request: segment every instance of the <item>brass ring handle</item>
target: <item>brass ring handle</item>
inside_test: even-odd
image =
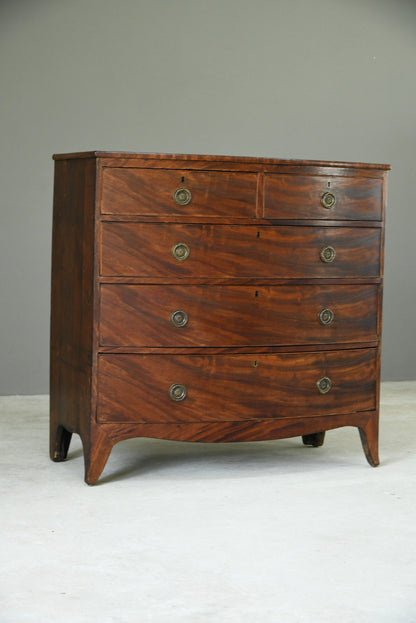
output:
[[[322,262],[327,263],[331,263],[334,261],[336,254],[335,249],[331,246],[327,246],[323,248],[322,248],[320,252],[320,258]]]
[[[334,207],[336,203],[336,199],[335,195],[331,192],[326,192],[322,195],[321,199],[321,203],[324,208],[329,209],[330,209]]]
[[[180,328],[185,326],[188,322],[188,315],[185,311],[181,310],[176,310],[171,313],[170,320],[174,327]]]
[[[181,187],[181,188],[176,189],[174,193],[173,194],[174,201],[179,205],[183,206],[189,204],[192,198],[192,195],[190,190],[186,188]]]
[[[319,392],[322,394],[327,394],[330,390],[332,386],[331,378],[327,377],[322,377],[322,378],[318,380],[316,384]]]
[[[174,258],[178,261],[183,261],[187,259],[190,253],[190,250],[188,246],[184,243],[178,243],[173,246],[171,251]]]
[[[182,401],[186,398],[187,394],[187,390],[185,386],[185,385],[177,383],[176,383],[172,385],[171,386],[169,390],[169,395],[170,397],[173,401],[178,402]]]
[[[318,315],[318,316],[320,323],[325,326],[330,324],[333,322],[334,318],[334,313],[331,309],[327,308],[322,308]]]

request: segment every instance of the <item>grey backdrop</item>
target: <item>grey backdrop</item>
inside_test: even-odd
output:
[[[391,163],[387,223],[382,376],[384,380],[416,379],[415,332],[416,285],[415,278],[416,218],[415,214],[416,2],[398,0],[135,0],[1,0],[0,5],[0,106],[1,166],[0,317],[1,343],[0,394],[48,393],[48,355],[53,153],[94,149],[244,155]]]

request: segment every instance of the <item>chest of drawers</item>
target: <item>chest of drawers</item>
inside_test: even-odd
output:
[[[305,445],[322,446],[325,430],[346,426],[358,427],[368,463],[378,465],[378,420],[384,213],[388,165],[204,156],[87,152],[55,156],[52,280],[50,398],[50,450],[53,461],[65,460],[72,433],[80,434],[84,451],[86,483],[93,484],[98,480],[114,444],[131,436],[209,442],[262,440],[301,436]]]

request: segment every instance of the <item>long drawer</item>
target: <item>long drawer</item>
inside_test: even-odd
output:
[[[162,355],[100,355],[98,365],[98,392],[97,417],[100,422],[172,422],[238,421],[268,418],[291,418],[338,414],[376,409],[376,386],[377,364],[376,349],[353,349],[324,352],[251,355],[179,355],[167,357]]]
[[[380,228],[358,227],[255,226],[251,225],[190,225],[119,222],[103,222],[102,229],[101,274],[111,276],[117,275],[151,277],[164,276],[187,277],[281,277],[286,278],[377,277],[380,272],[380,254],[381,232]]]
[[[105,346],[181,347],[200,346],[287,345],[341,343],[377,340],[377,325],[378,285],[373,285],[236,286],[148,285],[102,284],[100,298],[100,345]]]

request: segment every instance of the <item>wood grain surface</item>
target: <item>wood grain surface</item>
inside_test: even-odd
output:
[[[72,432],[80,433],[87,449],[90,437],[90,420],[92,399],[91,374],[94,358],[93,340],[94,330],[93,299],[94,285],[94,216],[92,208],[95,194],[96,170],[93,160],[58,161],[55,165],[54,201],[53,212],[51,303],[50,334],[50,457],[57,462],[66,458]]]
[[[380,256],[381,232],[380,228],[318,227],[268,227],[216,225],[193,225],[102,222],[102,242],[101,275],[145,276],[216,277],[277,277],[292,278],[374,277],[380,274]],[[177,261],[172,254],[172,248],[178,243],[185,243],[191,251],[186,261]],[[336,253],[335,260],[329,264],[322,262],[320,255],[321,249],[331,245]]]
[[[97,419],[101,422],[127,421],[144,422],[240,420],[274,417],[317,416],[375,409],[376,367],[376,349],[357,349],[314,353],[259,355],[221,355],[215,356],[193,355],[166,356],[162,355],[100,355],[98,375],[98,402]],[[186,386],[188,396],[181,402],[174,402],[169,395],[170,386],[177,383]],[[317,382],[324,376],[332,380],[332,389],[325,395],[318,393]]]
[[[107,168],[103,170],[101,210],[103,214],[170,215],[177,214],[183,216],[192,215],[196,216],[251,217],[256,216],[257,186],[257,175],[253,173],[147,169],[125,168]],[[186,205],[178,205],[175,201],[173,195],[178,188],[185,188],[191,192],[190,202]]]
[[[279,218],[288,219],[293,218],[306,219],[377,220],[381,218],[382,198],[382,180],[368,177],[358,177],[354,178],[338,176],[305,176],[299,175],[265,174],[264,201],[264,218]],[[322,195],[327,192],[333,193],[335,200],[335,206],[329,209],[324,207],[321,202]]]
[[[238,286],[148,285],[102,284],[100,298],[100,345],[105,346],[191,347],[260,345],[321,344],[357,342],[367,342],[378,338],[377,325],[378,285],[348,285]],[[184,327],[177,327],[172,323],[171,314],[177,310],[185,311],[189,320]],[[326,325],[320,324],[319,315],[323,309],[330,309],[334,314],[332,323]]]

